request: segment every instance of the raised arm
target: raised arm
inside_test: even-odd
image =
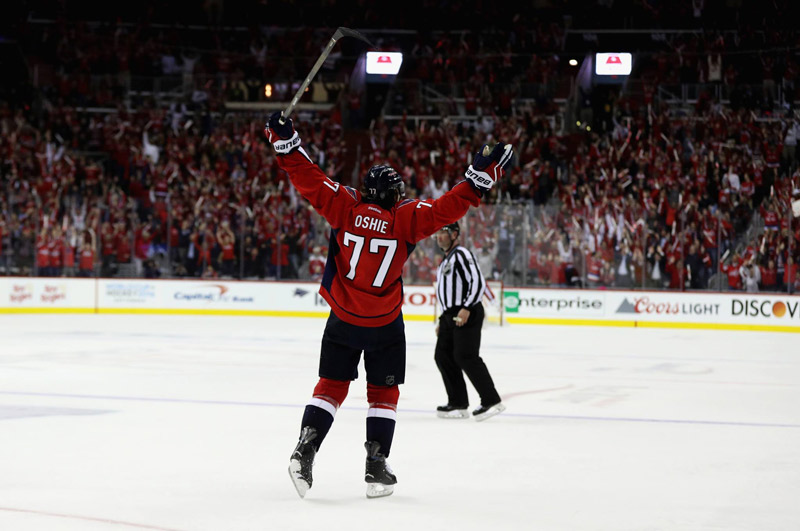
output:
[[[443,226],[458,220],[467,212],[470,206],[477,206],[483,194],[488,193],[492,187],[504,174],[513,157],[512,146],[500,142],[490,152],[488,145],[484,145],[475,155],[472,163],[466,171],[464,180],[456,184],[452,189],[436,200],[419,201],[413,200],[404,201],[398,205],[398,216],[408,217],[410,230],[408,237],[408,242],[415,243],[434,233]]]
[[[270,118],[265,128],[265,133],[278,155],[277,160],[280,167],[287,172],[292,183],[298,191],[330,224],[334,228],[338,228],[347,211],[360,199],[360,193],[352,188],[343,186],[327,177],[311,159],[301,145],[299,134],[294,130],[292,119],[287,119],[284,124],[280,124],[281,112],[275,112]]]

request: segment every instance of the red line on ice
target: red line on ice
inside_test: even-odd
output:
[[[522,391],[503,395],[502,398],[504,400],[514,397],[523,395],[541,393],[555,391],[564,390],[573,387],[573,385],[568,385],[552,388],[532,390],[528,391]]]

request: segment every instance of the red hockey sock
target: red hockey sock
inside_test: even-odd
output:
[[[302,426],[310,426],[316,428],[317,436],[313,443],[318,450],[332,425],[336,412],[346,397],[349,389],[350,381],[344,381],[321,378],[314,389],[313,397],[309,402],[305,409],[302,421]]]
[[[344,381],[325,378],[320,378],[314,390],[313,397],[309,404],[314,405],[329,412],[333,416],[346,398],[349,389],[350,381]]]

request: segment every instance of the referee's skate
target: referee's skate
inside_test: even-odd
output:
[[[452,419],[464,419],[469,418],[469,414],[467,406],[454,406],[450,404],[446,404],[437,407],[437,417],[441,418]]]
[[[502,412],[506,409],[505,405],[501,402],[488,406],[482,406],[472,412],[474,419],[479,422],[486,420]]]

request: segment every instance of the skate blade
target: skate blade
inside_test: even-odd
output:
[[[465,409],[461,410],[452,410],[447,412],[443,411],[437,411],[437,417],[441,418],[450,419],[464,419],[469,418],[469,412]]]
[[[299,496],[303,498],[308,490],[310,489],[310,485],[301,477],[299,473],[300,469],[300,463],[295,461],[290,461],[290,464],[288,470],[290,476]]]
[[[475,415],[475,420],[479,422],[486,420],[504,411],[507,408],[501,403],[492,407],[485,412],[479,415]]]
[[[392,494],[394,489],[394,485],[386,485],[379,483],[367,483],[367,489],[366,494],[367,498],[375,498],[388,496]]]

